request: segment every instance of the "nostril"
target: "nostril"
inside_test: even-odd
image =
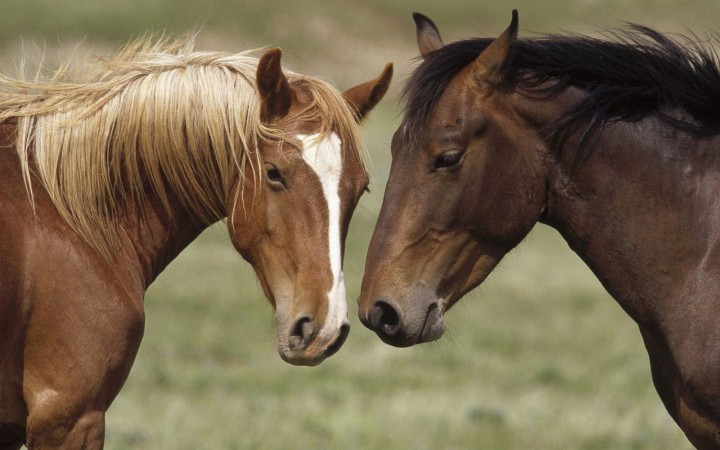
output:
[[[289,340],[290,347],[293,349],[301,349],[306,347],[312,339],[314,334],[314,326],[311,319],[307,316],[303,316],[297,320],[291,329]]]
[[[379,300],[381,301],[377,301],[370,314],[370,323],[376,331],[380,331],[387,335],[396,335],[400,328],[400,318],[395,308],[385,301]]]

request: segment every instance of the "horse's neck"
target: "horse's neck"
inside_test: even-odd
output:
[[[686,290],[699,289],[698,274],[720,259],[718,240],[720,217],[720,156],[720,139],[698,140],[667,128],[651,118],[632,123],[618,122],[606,126],[589,158],[575,173],[570,172],[574,155],[568,151],[549,171],[546,222],[558,229],[569,244],[590,267],[608,290],[638,322],[664,320],[659,314],[690,294]]]
[[[114,264],[129,265],[132,271],[139,270],[138,276],[142,278],[143,287],[147,288],[151,283],[183,249],[187,247],[211,222],[194,217],[171,193],[168,199],[169,206],[167,210],[153,193],[147,192],[141,197],[142,205],[128,204],[124,214],[119,218],[120,240],[113,245]],[[13,119],[0,124],[0,149],[5,150],[7,159],[2,168],[13,173],[4,173],[3,182],[13,182],[24,190],[20,166],[15,149],[16,124]],[[33,214],[41,216],[44,223],[63,222],[49,197],[38,181],[33,181],[32,189],[34,193]],[[19,201],[28,202],[27,191],[21,195],[16,192],[11,197]],[[97,254],[98,265],[105,262],[101,256]]]
[[[190,244],[209,224],[201,222],[190,215],[185,208],[179,206],[179,202],[172,202],[170,211],[166,212],[164,207],[151,195],[146,195],[144,209],[142,213],[136,208],[131,208],[122,219],[120,224],[122,231],[130,245],[127,250],[137,256],[146,289],[154,280],[180,252]]]

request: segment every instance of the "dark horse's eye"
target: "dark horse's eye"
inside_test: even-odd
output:
[[[277,167],[267,162],[265,166],[266,170],[266,174],[268,181],[271,185],[280,186],[285,186],[285,181],[281,173]]]
[[[451,150],[443,153],[438,156],[434,161],[433,168],[437,170],[438,169],[452,167],[457,165],[461,160],[464,153],[462,150]]]

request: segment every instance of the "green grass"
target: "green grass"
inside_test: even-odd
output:
[[[399,85],[417,53],[410,11],[419,10],[435,19],[447,40],[501,31],[507,24],[511,7],[520,9],[521,34],[533,31],[592,31],[596,25],[616,25],[625,19],[673,30],[707,30],[720,14],[718,1],[531,1],[501,2],[341,0],[336,2],[220,1],[216,2],[152,0],[132,2],[26,0],[0,2],[0,41],[4,42],[0,70],[8,74],[22,39],[46,41],[48,57],[85,35],[86,46],[101,52],[133,36],[152,31],[186,32],[202,26],[201,48],[235,50],[265,45],[280,46],[287,52],[284,61],[300,71],[331,78],[344,88],[378,74],[384,61],[395,60],[398,74],[389,99],[371,115],[365,133],[375,167],[371,194],[365,195],[354,217],[348,239],[345,267],[352,328],[348,341],[339,353],[314,369],[285,364],[276,353],[273,313],[250,268],[233,250],[223,226],[212,227],[190,246],[151,287],[146,299],[146,335],[128,381],[107,415],[107,449],[383,448],[412,449],[691,449],[664,409],[652,385],[647,358],[637,328],[554,231],[539,225],[484,283],[447,314],[447,335],[439,342],[406,349],[388,347],[358,322],[356,304],[368,242],[377,216],[390,163],[389,142],[398,121],[396,102]]]

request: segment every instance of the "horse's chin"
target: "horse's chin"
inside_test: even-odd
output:
[[[328,357],[322,354],[314,355],[309,355],[305,352],[289,351],[283,350],[283,346],[279,344],[278,347],[278,352],[281,358],[288,363],[297,366],[317,366]]]

